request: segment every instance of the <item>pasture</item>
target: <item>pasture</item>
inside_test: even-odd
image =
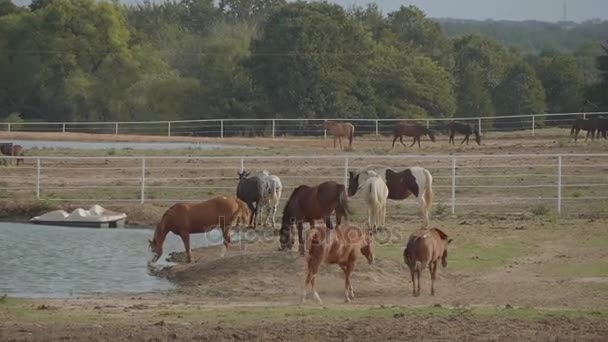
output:
[[[429,295],[429,270],[423,271],[421,297],[412,297],[409,274],[401,253],[408,235],[422,224],[416,200],[388,201],[386,230],[376,235],[376,264],[359,261],[352,279],[356,297],[351,304],[343,304],[344,280],[338,266],[323,266],[316,287],[325,304],[300,304],[305,265],[297,252],[279,252],[276,232],[267,227],[249,235],[255,241],[231,244],[224,258],[219,258],[219,247],[193,249],[193,262],[149,271],[179,284],[176,291],[129,296],[106,293],[78,299],[0,299],[0,332],[16,340],[46,333],[51,338],[128,340],[136,335],[138,339],[243,340],[276,340],[289,335],[291,340],[337,340],[373,336],[379,340],[402,339],[551,339],[604,340],[608,334],[608,269],[606,265],[608,238],[608,175],[607,141],[570,143],[564,129],[562,137],[524,137],[505,134],[484,138],[482,145],[448,147],[448,136],[438,136],[435,144],[422,140],[422,149],[397,146],[391,151],[389,138],[365,137],[355,139],[353,152],[334,151],[332,139],[308,138],[225,138],[222,143],[251,146],[249,150],[182,150],[165,159],[163,151],[110,150],[94,151],[40,149],[26,153],[25,166],[2,167],[1,195],[6,218],[12,206],[63,206],[97,202],[107,207],[127,211],[132,223],[143,226],[155,224],[164,210],[177,200],[199,201],[218,195],[234,195],[240,168],[256,173],[264,169],[280,177],[284,187],[279,213],[293,188],[299,184],[317,184],[326,179],[344,182],[345,170],[392,168],[396,170],[415,165],[425,166],[433,173],[435,198],[430,225],[442,228],[452,239],[447,268],[438,270],[434,298]],[[351,197],[354,213],[348,222],[364,226],[367,219],[361,198]],[[184,261],[184,252],[162,255],[174,261]],[[561,153],[561,187],[558,191],[558,158]],[[38,172],[36,156],[40,158],[40,178]],[[106,138],[88,136],[90,140]]]

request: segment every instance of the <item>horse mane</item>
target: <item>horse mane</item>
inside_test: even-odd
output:
[[[297,194],[303,190],[304,189],[309,187],[305,185],[301,185],[296,188],[293,191],[286,203],[283,211],[283,215],[284,217],[289,214],[289,208],[292,201]]]
[[[437,232],[442,240],[447,240],[448,236],[443,231],[438,228],[433,228],[430,230],[434,231],[433,230]]]

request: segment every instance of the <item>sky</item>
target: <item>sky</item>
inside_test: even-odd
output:
[[[344,6],[363,5],[369,2],[375,2],[386,13],[396,10],[402,5],[414,5],[424,10],[429,17],[438,18],[450,18],[483,20],[487,19],[502,20],[533,20],[554,22],[562,20],[564,3],[567,3],[567,19],[578,22],[590,19],[608,19],[608,0],[475,0],[367,0],[334,0],[334,2]]]

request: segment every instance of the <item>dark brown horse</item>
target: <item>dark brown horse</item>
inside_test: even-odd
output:
[[[447,267],[448,244],[452,241],[444,232],[437,228],[432,228],[429,230],[423,229],[415,232],[409,237],[406,248],[403,253],[404,260],[410,271],[413,289],[413,296],[420,296],[420,273],[428,266],[431,276],[431,295],[435,295],[434,286],[434,282],[436,278],[436,273],[437,263],[440,259],[443,267]]]
[[[306,276],[302,298],[302,302],[306,300],[307,288],[309,284],[316,300],[321,304],[322,302],[315,288],[315,283],[316,277],[322,264],[336,264],[341,268],[344,273],[345,283],[345,302],[350,302],[354,297],[354,291],[352,285],[352,275],[358,255],[363,254],[371,265],[374,261],[374,243],[371,231],[365,232],[361,229],[355,226],[338,226],[333,230],[329,230],[325,228],[316,228],[310,230],[306,243]]]
[[[354,137],[355,129],[353,125],[349,123],[344,123],[333,121],[323,121],[322,127],[328,132],[333,135],[333,144],[336,149],[336,141],[339,141],[340,148],[342,148],[341,139],[343,136],[349,140],[349,148],[352,148],[352,145]]]
[[[601,134],[604,139],[607,139],[608,131],[608,118],[598,118],[597,121],[597,134],[596,138],[599,139]]]
[[[187,262],[191,263],[190,242],[190,234],[209,232],[218,226],[222,231],[224,242],[221,256],[223,256],[227,247],[230,242],[230,230],[233,225],[238,224],[244,224],[249,218],[250,212],[246,204],[242,201],[236,198],[229,198],[220,196],[201,203],[178,203],[173,205],[165,212],[155,230],[153,240],[149,241],[151,250],[155,254],[151,262],[156,262],[163,253],[162,247],[167,234],[171,232],[181,237],[184,245],[187,257]]]
[[[403,136],[413,137],[413,143],[409,146],[412,147],[417,141],[420,149],[420,137],[427,134],[432,142],[435,142],[435,136],[433,132],[425,127],[416,123],[412,123],[400,122],[395,126],[393,130],[394,138],[392,142],[392,148],[394,148],[395,143],[398,138],[404,148],[406,146],[403,141]]]
[[[0,153],[7,156],[23,156],[24,154],[24,150],[22,146],[20,145],[16,145],[12,143],[0,143]],[[22,158],[18,158],[17,160],[16,158],[16,164],[18,167],[21,162],[23,164],[24,160]],[[7,166],[7,159],[3,159],[3,164]]]
[[[574,122],[571,129],[571,138],[573,135],[575,143],[577,140],[577,138],[580,131],[583,130],[587,131],[587,134],[585,140],[586,142],[590,136],[593,141],[595,137],[595,132],[597,128],[597,119],[585,119],[577,118]]]
[[[346,218],[349,211],[345,186],[332,181],[328,181],[313,187],[303,185],[299,186],[293,191],[284,208],[280,233],[280,239],[281,249],[291,249],[294,244],[293,238],[291,236],[291,231],[294,224],[297,226],[298,234],[299,250],[302,255],[304,252],[303,229],[303,223],[308,222],[311,228],[314,228],[314,222],[318,219],[324,219],[327,228],[332,230],[331,215],[335,211],[336,217],[336,224],[340,225],[343,217]]]
[[[481,140],[479,132],[477,128],[473,128],[468,124],[456,122],[452,121],[453,122],[449,122],[447,126],[449,134],[449,143],[454,145],[454,137],[456,133],[465,135],[465,138],[460,142],[461,146],[465,141],[468,146],[469,142],[470,135],[474,134],[476,143],[480,145]]]
[[[260,201],[262,197],[260,191],[261,179],[259,175],[254,176],[250,176],[250,173],[246,171],[238,172],[239,182],[237,185],[236,197],[246,203],[251,213],[249,224],[251,226],[256,227]]]

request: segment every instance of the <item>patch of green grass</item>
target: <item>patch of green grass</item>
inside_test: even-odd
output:
[[[565,260],[566,263],[554,264],[549,264],[545,266],[544,271],[547,275],[557,276],[578,277],[608,277],[608,263],[604,262],[576,262],[568,263],[569,260]]]
[[[482,245],[477,242],[453,242],[449,249],[448,258],[448,265],[454,269],[471,272],[480,272],[504,266],[510,262],[514,258],[522,256],[527,253],[530,246],[521,241],[515,240],[498,240],[489,244]]]

